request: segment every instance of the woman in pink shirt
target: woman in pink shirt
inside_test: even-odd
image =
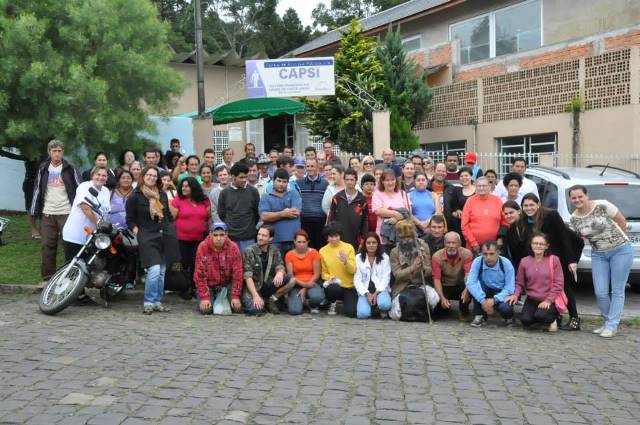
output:
[[[556,300],[562,296],[564,284],[563,272],[560,260],[557,256],[548,254],[549,242],[547,236],[542,233],[537,232],[532,235],[530,244],[533,254],[522,259],[519,266],[516,278],[516,288],[514,294],[504,300],[511,305],[515,304],[521,294],[526,292],[526,300],[522,309],[521,320],[524,327],[528,327],[536,323],[540,323],[548,327],[549,332],[558,332],[557,319],[559,315],[559,308],[556,304]]]
[[[170,209],[175,221],[176,232],[181,254],[183,269],[192,281],[195,262],[195,256],[199,244],[206,237],[211,215],[211,210],[210,201],[204,194],[201,186],[194,177],[186,177],[180,183],[177,190],[177,196],[171,201]]]
[[[372,208],[374,212],[378,217],[376,232],[381,238],[382,242],[386,249],[385,252],[390,250],[389,241],[382,237],[381,232],[382,222],[393,224],[405,217],[397,210],[404,207],[411,215],[411,210],[409,201],[406,192],[400,189],[400,181],[392,168],[385,168],[379,182],[377,190],[372,194]]]

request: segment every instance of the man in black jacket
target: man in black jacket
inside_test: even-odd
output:
[[[255,243],[256,233],[256,226],[258,219],[258,209],[260,198],[258,191],[255,187],[247,184],[247,175],[249,171],[248,165],[241,161],[236,163],[232,166],[230,171],[232,178],[231,184],[221,191],[218,201],[218,214],[221,220],[227,224],[229,238],[237,244],[242,254],[251,245]]]
[[[327,223],[337,222],[340,223],[342,234],[341,240],[352,245],[357,253],[360,243],[363,242],[368,230],[368,208],[366,204],[366,200],[360,191],[356,190],[357,178],[357,172],[349,167],[344,174],[344,179],[345,189],[337,193],[332,199],[331,206],[329,212]]]
[[[63,159],[64,151],[64,146],[61,141],[54,139],[48,143],[49,159],[43,162],[40,166],[35,180],[33,197],[29,214],[35,216],[41,215],[42,259],[41,271],[42,281],[38,286],[41,290],[55,272],[58,241],[62,235],[62,231],[74,200],[77,187],[81,182],[78,172],[70,163]]]

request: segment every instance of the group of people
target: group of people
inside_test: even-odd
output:
[[[131,282],[144,274],[144,314],[170,310],[162,303],[167,267],[179,267],[191,284],[179,292],[186,299],[196,298],[202,314],[233,311],[259,315],[267,311],[276,315],[285,309],[291,314],[318,313],[321,308],[335,315],[340,300],[343,314],[362,319],[373,316],[415,320],[413,306],[422,302],[436,318],[446,315],[455,301],[462,320],[472,311],[471,326],[481,327],[494,312],[513,325],[515,304],[522,303],[521,322],[526,328],[538,323],[550,331],[581,329],[573,290],[584,237],[592,244],[593,276],[597,299],[604,321],[597,333],[606,338],[616,334],[624,303],[624,289],[633,257],[623,215],[608,201],[590,200],[585,186],[571,187],[570,198],[575,208],[569,228],[554,209],[542,206],[535,183],[525,177],[526,159],[514,158],[511,172],[499,181],[496,171],[481,169],[474,151],[464,154],[462,167],[457,153],[447,153],[443,163],[417,154],[398,164],[391,149],[384,150],[381,161],[370,156],[349,158],[347,168],[334,153],[332,142],[326,141],[321,152],[310,146],[297,158],[291,148],[257,156],[254,144],[246,143],[244,157],[235,161],[233,149],[226,148],[218,165],[214,149],[206,149],[201,156],[182,154],[179,140],[173,139],[166,154],[154,148],[144,150],[141,163],[134,151],[124,151],[117,168],[111,169],[106,153],[96,153],[94,167],[81,174],[63,158],[64,143],[53,139],[48,146],[48,159],[37,167],[32,193],[26,193],[29,215],[41,218],[43,283],[55,272],[57,240],[62,235],[66,260],[71,260],[86,240],[85,226],[94,227],[99,217],[85,202],[92,188],[113,225],[138,237],[139,253],[131,258]],[[559,318],[567,311],[570,319],[563,325]]]

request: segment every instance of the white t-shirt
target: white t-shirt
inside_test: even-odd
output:
[[[71,206],[69,202],[69,198],[61,175],[63,166],[62,163],[57,166],[49,165],[48,170],[48,177],[43,208],[43,214],[48,215],[66,215],[70,213]]]
[[[94,187],[92,181],[88,181],[82,183],[78,186],[72,207],[69,215],[63,228],[63,240],[81,245],[85,243],[88,236],[84,229],[86,227],[96,228],[94,224],[84,213],[80,207],[80,204],[86,204],[85,196],[95,203],[99,201],[103,214],[108,214],[110,207],[110,192],[104,185],[100,190],[97,198],[90,194],[89,188]]]

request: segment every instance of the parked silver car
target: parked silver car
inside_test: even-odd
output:
[[[574,209],[569,197],[569,188],[577,184],[584,185],[588,191],[589,198],[593,200],[604,199],[609,201],[619,208],[626,219],[628,236],[633,245],[634,259],[630,279],[630,283],[635,290],[640,291],[640,175],[626,170],[604,165],[593,165],[582,168],[532,166],[527,169],[525,176],[535,182],[538,188],[542,204],[546,207],[556,209],[568,225],[570,216]],[[579,272],[591,274],[591,247],[586,240],[585,245],[578,267]]]

